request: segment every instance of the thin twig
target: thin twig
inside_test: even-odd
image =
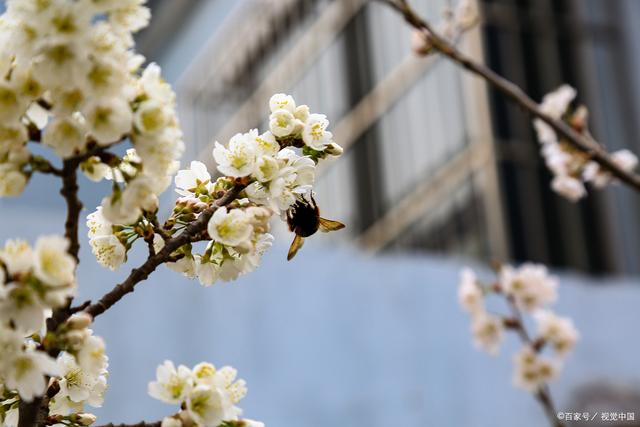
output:
[[[171,235],[164,229],[160,226],[157,216],[157,214],[151,214],[153,215],[148,215],[147,218],[153,227],[155,233],[159,234],[164,241],[168,241],[171,237]]]
[[[545,122],[556,131],[558,135],[575,148],[585,153],[594,161],[621,181],[640,192],[640,175],[625,170],[619,167],[608,152],[598,143],[582,135],[563,121],[555,119],[541,110],[538,104],[525,93],[520,87],[496,73],[484,65],[475,61],[470,57],[460,51],[452,44],[434,30],[433,26],[418,15],[410,6],[406,0],[381,0],[399,12],[410,25],[420,31],[424,32],[425,36],[431,41],[433,48],[467,70],[482,78],[492,86],[534,116]]]
[[[95,318],[107,310],[125,296],[126,294],[134,291],[137,284],[146,279],[160,265],[171,259],[171,253],[191,241],[192,236],[196,235],[206,229],[209,220],[213,214],[218,208],[226,205],[235,199],[239,193],[244,187],[244,185],[236,185],[233,189],[229,190],[213,204],[202,212],[198,219],[185,228],[185,230],[177,236],[170,239],[165,242],[165,246],[156,254],[148,258],[140,267],[133,269],[125,281],[119,284],[106,294],[98,301],[85,309],[86,312]]]

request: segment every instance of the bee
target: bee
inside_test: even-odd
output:
[[[320,217],[320,211],[312,195],[309,201],[305,200],[298,200],[290,207],[286,214],[288,224],[290,231],[294,232],[295,236],[288,252],[287,260],[291,260],[304,244],[304,238],[308,237],[314,234],[319,230],[323,232],[336,231],[344,228],[345,225],[337,221],[330,220]]]

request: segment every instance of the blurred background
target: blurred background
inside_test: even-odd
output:
[[[255,127],[266,128],[268,98],[281,91],[329,117],[336,141],[346,149],[342,157],[318,172],[317,197],[324,216],[347,223],[345,231],[313,237],[291,264],[284,259],[291,234],[275,223],[278,242],[256,272],[234,283],[205,289],[164,268],[95,325],[98,333],[106,337],[111,364],[110,387],[100,421],[127,422],[158,419],[172,410],[146,396],[146,383],[154,377],[155,366],[167,358],[191,365],[203,360],[236,366],[251,390],[243,405],[247,417],[263,420],[270,426],[526,426],[544,426],[543,414],[531,397],[510,387],[510,354],[518,343],[513,338],[497,360],[472,349],[468,320],[455,303],[460,266],[471,264],[482,270],[490,261],[543,261],[562,275],[558,313],[572,317],[583,336],[558,383],[551,385],[561,411],[633,411],[640,420],[640,344],[635,325],[639,324],[640,282],[640,198],[629,189],[614,185],[573,205],[549,191],[550,177],[540,157],[529,117],[483,84],[440,57],[416,58],[410,51],[410,31],[397,14],[378,2],[359,0],[149,0],[153,21],[137,38],[139,52],[159,64],[177,92],[187,150],[183,164],[196,158],[212,166],[211,148],[215,140],[225,143],[233,134]],[[579,101],[589,106],[591,132],[611,150],[627,148],[640,153],[640,77],[640,2],[633,0],[481,0],[482,23],[462,39],[460,48],[517,83],[536,100],[566,81],[578,89]],[[0,237],[34,237],[41,233],[62,232],[64,207],[51,183],[38,176],[19,200],[0,200]],[[85,241],[80,272],[80,298],[97,298],[127,273],[102,271],[93,259]],[[413,0],[412,5],[435,23],[451,0]],[[88,214],[109,189],[85,182],[81,194]],[[132,267],[142,261],[143,251],[131,255]],[[166,193],[166,208],[175,195]]]

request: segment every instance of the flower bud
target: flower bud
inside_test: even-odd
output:
[[[85,312],[81,311],[72,315],[67,322],[68,327],[73,330],[79,330],[87,328],[91,324],[93,320],[92,316]]]
[[[330,155],[335,156],[339,156],[343,154],[343,148],[339,145],[333,142],[326,147],[325,152]]]
[[[88,335],[86,328],[82,330],[74,329],[65,334],[65,338],[67,342],[70,346],[75,347],[80,345],[84,342]]]
[[[182,422],[182,424],[187,426],[195,424],[191,416],[188,411],[183,410],[178,413],[177,416]]]
[[[161,427],[182,427],[183,423],[179,418],[175,417],[166,417],[162,420],[161,425]]]
[[[75,421],[79,424],[84,426],[88,426],[96,422],[96,416],[92,414],[86,413],[79,413],[75,415],[76,420]]]
[[[420,56],[425,56],[429,54],[433,48],[433,44],[430,39],[428,35],[424,31],[420,30],[414,30],[412,34],[412,39],[411,43],[414,53]]]

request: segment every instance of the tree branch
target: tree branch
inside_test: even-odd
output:
[[[79,261],[79,239],[78,234],[79,220],[79,216],[83,206],[78,196],[79,189],[77,179],[77,169],[80,162],[79,158],[72,158],[63,161],[63,167],[59,175],[62,179],[62,186],[60,193],[66,201],[67,209],[67,215],[65,223],[65,236],[69,242],[68,253],[75,258],[77,264]],[[21,401],[19,407],[19,422],[18,427],[29,427],[42,424],[44,417],[48,412],[46,407],[49,401],[43,397],[37,397],[31,402],[27,402]],[[47,331],[55,331],[59,325],[71,315],[69,308],[71,303],[71,297],[64,306],[54,311],[51,318],[47,319]],[[54,349],[50,351],[50,356],[55,357],[60,352]]]
[[[236,184],[236,186],[228,191],[214,203],[202,212],[197,220],[188,225],[184,231],[177,236],[170,239],[165,242],[165,246],[157,253],[149,257],[140,267],[133,269],[125,281],[119,284],[106,294],[97,302],[86,308],[85,311],[94,318],[103,313],[125,296],[126,294],[134,291],[137,284],[147,278],[160,265],[171,259],[171,254],[180,247],[191,242],[192,237],[206,229],[209,220],[213,214],[218,208],[226,205],[235,199],[245,185],[241,184]]]
[[[640,191],[640,175],[624,170],[616,164],[609,153],[599,144],[593,140],[584,136],[562,121],[557,120],[540,110],[539,105],[525,93],[522,89],[512,82],[499,75],[484,65],[476,62],[470,57],[460,51],[451,43],[435,31],[431,25],[414,11],[406,0],[381,0],[400,13],[408,24],[420,31],[424,32],[432,43],[433,48],[467,70],[482,78],[493,87],[527,111],[533,116],[538,118],[546,123],[556,131],[558,135],[568,142],[573,147],[585,153],[594,161],[621,181],[633,187],[636,191]]]
[[[83,205],[78,196],[79,189],[77,179],[77,170],[79,163],[77,159],[70,159],[63,162],[62,176],[63,186],[60,192],[67,204],[67,217],[65,223],[65,237],[69,240],[70,244],[68,252],[79,262],[78,254],[80,245],[78,236],[79,218]]]

